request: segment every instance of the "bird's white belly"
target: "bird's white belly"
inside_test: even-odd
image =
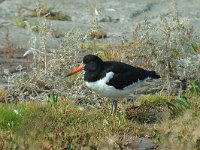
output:
[[[122,89],[122,90],[114,88],[113,86],[110,86],[106,84],[103,85],[97,81],[98,82],[86,82],[87,87],[88,87],[96,92],[101,95],[107,97],[114,97],[112,98],[117,97],[115,98],[120,97],[122,97],[127,95],[135,89],[130,88],[126,89]]]
[[[96,92],[101,95],[106,97],[110,97],[114,98],[123,97],[134,91],[140,84],[140,81],[139,81],[128,86],[122,89],[116,89],[115,87],[107,85],[106,83],[109,82],[110,78],[111,80],[114,74],[113,72],[108,72],[110,73],[107,73],[105,77],[101,79],[94,82],[85,82],[87,87],[88,87]]]

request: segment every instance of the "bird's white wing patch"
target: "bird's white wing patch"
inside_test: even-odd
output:
[[[88,87],[93,90],[99,94],[103,96],[114,98],[117,98],[126,96],[130,93],[132,92],[139,87],[142,81],[138,80],[138,82],[136,82],[128,86],[121,90],[114,87],[106,84],[107,83],[113,78],[114,74],[113,72],[108,72],[105,77],[101,79],[94,82],[85,82],[87,86]],[[149,77],[145,79],[145,80],[150,78]]]
[[[108,72],[104,78],[103,79],[102,78],[103,82],[108,83],[110,80],[111,79],[113,78],[114,74],[113,72]]]
[[[95,91],[100,92],[105,90],[105,86],[109,86],[105,83],[109,82],[109,80],[113,78],[114,74],[113,72],[108,72],[105,77],[101,79],[94,82],[85,82],[88,87]]]
[[[113,78],[114,74],[113,72],[108,72],[105,77],[101,79],[94,82],[86,82],[87,87],[88,87],[93,90],[99,94],[103,96],[110,97],[122,97],[128,94],[129,92],[117,89],[112,86],[107,85],[106,82],[107,84],[110,80],[111,79]]]

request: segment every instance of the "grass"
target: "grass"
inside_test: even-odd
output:
[[[191,107],[175,118],[166,117],[166,112],[171,113],[169,109],[165,109],[165,102],[169,100],[169,97],[163,95],[159,96],[148,96],[148,101],[156,110],[159,103],[160,110],[165,110],[162,121],[157,121],[153,123],[142,122],[136,118],[129,119],[127,116],[138,114],[138,110],[132,110],[132,114],[129,113],[130,109],[125,109],[125,113],[122,113],[122,107],[115,117],[110,115],[109,110],[110,105],[105,105],[104,109],[85,108],[70,100],[61,98],[52,106],[52,103],[29,102],[14,104],[1,104],[0,109],[0,145],[1,149],[18,148],[23,150],[26,146],[29,149],[86,149],[104,149],[102,148],[110,149],[122,147],[128,147],[128,143],[132,143],[139,137],[149,136],[159,148],[163,148],[175,149],[179,147],[184,148],[192,149],[195,145],[199,137],[199,119],[200,115],[199,111],[200,103],[200,99],[192,94],[188,95],[191,105]],[[145,106],[147,103],[147,96],[139,99],[142,103],[138,107],[145,112]]]
[[[12,129],[17,128],[22,125],[22,123],[26,118],[26,122],[27,120],[30,116],[28,116],[34,113],[31,113],[33,110],[31,106],[31,104],[27,109],[27,104],[16,105],[15,107],[15,104],[10,105],[6,104],[2,104],[0,107],[1,114],[0,119],[1,117],[0,124],[0,128],[3,129]]]
[[[141,136],[141,134],[145,134],[144,129],[149,128],[143,124],[136,129],[137,123],[133,123],[129,121],[114,117],[109,114],[107,108],[102,111],[95,109],[89,110],[77,105],[69,100],[61,100],[54,108],[49,104],[33,103],[29,103],[14,105],[6,105],[0,107],[1,117],[1,131],[2,129],[0,146],[6,149],[5,144],[12,145],[16,147],[25,147],[24,143],[17,143],[16,138],[20,138],[20,142],[26,140],[30,146],[35,148],[36,144],[38,148],[45,148],[61,149],[69,147],[70,144],[73,148],[73,149],[90,147],[102,147],[101,143],[106,143],[109,136],[113,136],[116,135],[120,137],[121,134],[124,134],[136,136]],[[3,138],[7,132],[12,133],[12,139]],[[112,146],[114,147],[117,146],[117,141],[115,141]],[[18,114],[14,111],[17,110]]]

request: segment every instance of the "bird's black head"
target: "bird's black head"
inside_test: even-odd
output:
[[[92,55],[91,54],[89,55],[84,56],[83,61],[84,65],[82,65],[75,69],[71,72],[66,75],[66,77],[68,77],[77,73],[83,70],[85,70],[85,79],[89,78],[88,77],[93,79],[94,77],[98,77],[97,76],[100,72],[103,66],[102,67],[103,62],[98,56]]]
[[[83,62],[85,65],[85,71],[94,72],[95,71],[99,71],[97,70],[101,69],[101,64],[103,63],[102,59],[95,55],[90,55],[92,54],[84,56],[83,61]]]

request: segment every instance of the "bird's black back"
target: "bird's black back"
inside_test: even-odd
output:
[[[159,78],[161,77],[154,72],[156,71],[150,71],[140,68],[134,67],[130,65],[121,62],[109,61],[105,61],[103,64],[103,68],[101,74],[100,73],[100,78],[103,78],[107,72],[113,72],[114,74],[113,78],[106,84],[112,86],[113,86],[118,89],[123,89],[123,88],[132,84],[135,82],[138,82],[138,80],[143,80],[149,77],[154,79]]]

